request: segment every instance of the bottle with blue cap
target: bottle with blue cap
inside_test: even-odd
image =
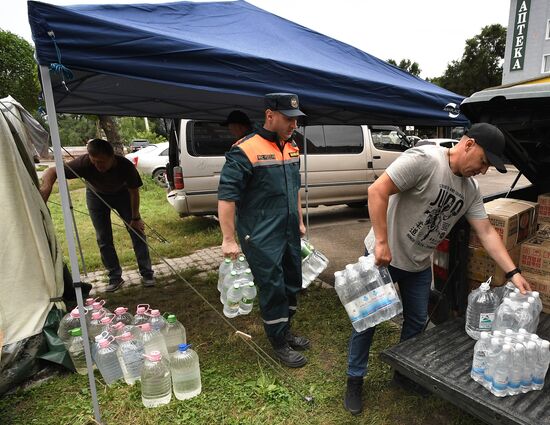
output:
[[[190,348],[192,344],[180,344],[177,351],[172,354],[170,365],[171,369],[173,388],[175,396],[178,400],[185,400],[196,396],[201,393],[201,382],[199,358],[196,352]]]

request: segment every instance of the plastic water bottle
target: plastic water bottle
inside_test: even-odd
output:
[[[550,350],[549,352],[550,345],[550,341],[543,340],[540,347],[538,347],[536,361],[532,375],[532,390],[542,390],[544,386],[544,381],[550,362]]]
[[[220,293],[221,291],[222,285],[225,278],[231,271],[233,267],[232,260],[229,258],[225,258],[221,263],[218,270],[218,279],[217,288]]]
[[[70,339],[70,330],[80,327],[80,315],[77,307],[69,313],[64,316],[61,320],[59,325],[57,334],[61,340],[65,343]]]
[[[94,311],[92,314],[90,323],[88,329],[88,333],[89,339],[93,342],[96,336],[100,334],[104,329],[104,324],[101,323],[101,319],[103,318],[103,313],[100,311]]]
[[[144,347],[145,354],[150,354],[154,351],[159,351],[164,357],[168,362],[168,352],[164,338],[160,331],[156,329],[153,329],[150,323],[144,323],[146,324],[140,325],[141,329],[141,339],[143,343]]]
[[[245,270],[249,268],[249,265],[244,255],[240,254],[234,263],[233,266],[233,270],[234,270],[239,274],[243,273]]]
[[[67,350],[75,368],[76,372],[82,375],[87,375],[87,368],[82,335],[81,328],[75,328],[70,331],[70,338],[67,345]]]
[[[139,327],[132,325],[126,325],[122,322],[117,322],[119,323],[111,324],[109,331],[114,337],[116,337],[120,336],[126,332],[130,332],[134,337],[134,338],[139,339],[141,334],[141,331]]]
[[[98,301],[98,298],[87,298],[85,301],[85,317],[88,324],[91,319],[91,314],[93,310],[93,306],[92,308],[94,302]]]
[[[501,351],[496,360],[494,369],[493,373],[492,386],[492,392],[495,396],[500,397],[506,396],[508,391],[508,372],[510,360],[510,354],[511,346],[508,344],[504,344]]]
[[[498,308],[495,314],[495,319],[493,325],[493,330],[503,330],[508,328],[513,329],[520,329],[517,323],[515,310],[512,305],[512,301],[508,298],[504,298],[502,304]]]
[[[112,323],[116,323],[121,322],[125,324],[126,325],[131,325],[133,322],[133,316],[129,313],[128,312],[128,308],[124,307],[120,306],[122,307],[118,307],[112,312],[114,313],[114,317]]]
[[[125,382],[129,385],[133,385],[136,381],[140,379],[142,369],[144,361],[144,346],[142,340],[136,340],[129,331],[118,337],[119,343],[117,351],[117,355],[123,374]]]
[[[95,337],[94,342],[91,346],[91,353],[92,359],[94,362],[94,369],[96,366],[95,361],[97,352],[99,349],[99,342],[104,339],[106,339],[112,334],[106,331],[103,331],[103,332]]]
[[[345,270],[345,276],[346,280],[345,287],[345,291],[338,292],[338,288],[342,288],[342,285],[336,288],[338,295],[348,314],[356,331],[361,332],[372,326],[368,313],[364,308],[366,303],[363,298],[368,292],[363,286],[359,279],[359,274],[352,264],[347,264]]]
[[[471,293],[468,298],[468,304],[467,308],[465,329],[468,335],[474,339],[479,339],[480,333],[482,331],[491,331],[499,301],[497,297],[490,289],[490,280],[481,284],[479,292]]]
[[[159,351],[155,351],[146,354],[141,376],[141,392],[143,405],[148,408],[158,407],[169,403],[172,395],[172,386],[170,369],[168,363]]]
[[[480,339],[476,343],[474,347],[474,351],[471,374],[472,379],[478,383],[482,383],[485,370],[487,366],[488,354],[490,347],[490,333],[483,331],[480,334]]]
[[[114,316],[115,315],[111,314],[110,315],[102,317],[100,320],[101,325],[102,323],[101,333],[104,331],[111,333],[111,327],[113,322]]]
[[[225,278],[222,284],[222,288],[220,294],[220,302],[225,305],[225,300],[228,289],[232,287],[238,277],[237,272],[236,270],[232,270]]]
[[[137,326],[150,322],[150,317],[146,314],[150,307],[149,304],[139,304],[136,309],[136,313],[133,318],[133,325]]]
[[[242,297],[242,292],[241,287],[239,283],[235,282],[232,288],[228,289],[226,296],[226,301],[224,305],[223,312],[226,317],[231,318],[236,317],[239,313],[239,308]]]
[[[493,337],[491,340],[491,344],[488,352],[487,359],[487,364],[485,368],[484,375],[484,379],[482,383],[485,388],[490,389],[492,386],[493,376],[496,360],[501,350],[501,342],[500,338]]]
[[[94,312],[100,312],[103,316],[112,313],[105,307],[104,306],[106,302],[105,300],[101,300],[99,301],[95,301],[92,305],[92,316]]]
[[[256,287],[254,282],[249,282],[241,287],[242,293],[242,297],[240,301],[239,306],[238,314],[244,315],[249,314],[253,307],[253,302],[256,297],[257,293]]]
[[[525,375],[525,370],[528,366],[525,362],[525,354],[524,345],[520,343],[516,343],[513,347],[512,356],[511,354],[510,370],[508,384],[508,391],[510,395],[516,395],[521,393],[521,389],[522,381]]]
[[[113,336],[109,335],[108,337],[99,341],[99,348],[96,353],[95,360],[97,366],[106,384],[110,385],[124,376],[117,356],[117,351],[118,347]]]
[[[314,250],[313,246],[306,240],[302,238],[301,241],[302,272],[302,288],[307,288],[310,284],[316,277],[311,260]]]
[[[190,344],[180,344],[177,351],[171,356],[171,368],[173,388],[175,396],[178,400],[185,400],[196,396],[201,393],[201,380],[199,358],[196,352],[190,348]]]
[[[171,354],[177,351],[180,344],[186,344],[186,332],[185,328],[182,323],[178,321],[175,315],[169,314],[166,319],[167,324],[161,331],[164,338],[168,353]]]
[[[157,330],[160,331],[166,326],[166,320],[161,315],[159,310],[157,309],[152,309],[148,314],[150,317],[150,321],[152,328]]]
[[[537,359],[537,344],[532,341],[528,341],[526,345],[525,356],[525,360],[527,367],[529,371],[528,376],[529,374],[529,385],[527,385],[527,378],[524,386],[523,383],[521,389],[523,394],[533,389],[533,372],[532,368],[536,365]]]
[[[499,299],[499,303],[500,302],[517,288],[515,286],[512,282],[508,281],[505,285],[499,286],[494,289],[495,294],[496,294]]]
[[[521,302],[516,308],[517,322],[520,327],[528,330],[532,330],[533,320],[532,309],[531,305],[527,302]]]

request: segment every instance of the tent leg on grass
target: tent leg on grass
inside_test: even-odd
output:
[[[72,278],[77,300],[80,317],[80,322],[84,343],[84,347],[86,362],[95,420],[97,423],[101,424],[101,419],[93,370],[93,366],[84,309],[80,278],[80,273],[73,230],[74,223],[71,208],[70,196],[64,170],[56,111],[50,75],[48,67],[40,65],[40,72],[43,85],[44,94],[46,105],[57,174],[58,178],[58,183],[64,219],[65,232],[67,240],[71,269]]]

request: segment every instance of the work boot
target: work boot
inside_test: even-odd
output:
[[[288,344],[292,349],[301,351],[304,350],[308,349],[310,346],[310,341],[306,337],[294,335],[288,330],[285,334],[285,339]]]
[[[144,287],[154,287],[156,282],[155,278],[152,276],[143,276],[141,280]]]
[[[344,405],[345,409],[349,411],[353,415],[359,415],[362,411],[362,399],[363,377],[352,377],[348,376],[347,380],[347,384],[346,391],[344,399]]]
[[[110,284],[106,286],[105,289],[106,292],[113,292],[117,290],[121,287],[124,282],[125,281],[121,278],[115,278],[108,283]]]
[[[291,348],[284,338],[278,337],[269,337],[269,340],[272,346],[276,356],[285,366],[292,368],[298,368],[303,366],[307,363],[307,359],[300,353]]]

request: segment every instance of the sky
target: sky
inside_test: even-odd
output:
[[[251,4],[356,47],[383,60],[392,59],[399,61],[406,58],[419,63],[422,78],[441,76],[451,61],[460,59],[467,39],[479,34],[483,26],[497,23],[508,27],[510,0],[462,0],[454,2],[446,0],[344,0],[331,1],[310,0],[248,0]],[[0,29],[10,31],[32,42],[31,34],[27,16],[26,0],[11,0],[8,6],[3,7],[0,16]],[[102,3],[115,3],[104,0],[99,1],[89,0],[51,0],[45,2],[58,5]],[[161,3],[166,1],[118,0],[116,3]]]

